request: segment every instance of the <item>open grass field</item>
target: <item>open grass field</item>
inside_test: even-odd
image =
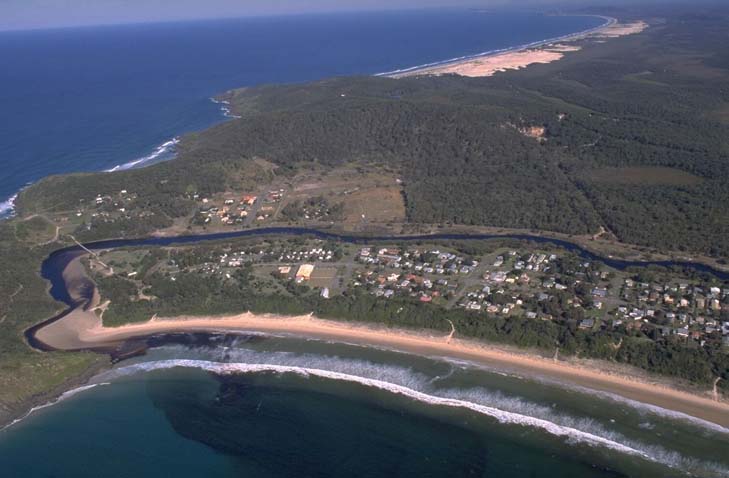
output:
[[[15,234],[18,240],[22,241],[29,244],[41,244],[49,242],[55,239],[57,231],[56,226],[45,218],[41,216],[33,216],[25,220],[15,223]]]
[[[387,187],[378,187],[365,190],[361,190],[347,196],[344,200],[345,223],[374,223],[401,222],[405,220],[406,214],[403,196],[401,187],[396,186],[391,186]]]
[[[332,287],[335,279],[337,275],[337,267],[317,266],[314,270],[308,285],[312,287]]]
[[[324,197],[330,205],[343,204],[343,215],[341,222],[348,224],[400,222],[406,221],[406,213],[401,184],[397,183],[397,175],[391,171],[375,171],[371,168],[364,168],[353,165],[326,170],[305,171],[298,174],[290,181],[290,191],[286,196],[283,206],[296,201],[302,201],[315,197]]]
[[[588,178],[595,182],[602,183],[628,185],[641,185],[652,186],[656,185],[665,186],[692,186],[697,185],[703,182],[702,178],[675,168],[659,167],[624,167],[620,168],[608,168],[596,170],[588,173]]]

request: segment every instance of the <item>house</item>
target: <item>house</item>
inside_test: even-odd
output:
[[[297,282],[305,281],[309,281],[314,270],[315,265],[309,264],[302,264],[296,273],[296,278]]]
[[[496,283],[503,283],[506,279],[506,273],[504,272],[494,272],[489,275],[489,280]]]
[[[590,330],[594,327],[595,323],[594,319],[583,319],[580,323],[579,328],[583,330]]]

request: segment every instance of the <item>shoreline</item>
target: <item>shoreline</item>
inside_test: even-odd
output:
[[[600,39],[609,39],[639,33],[648,28],[648,24],[642,20],[630,23],[620,23],[616,18],[600,15],[579,15],[601,18],[607,20],[603,24],[597,27],[575,33],[512,47],[485,52],[383,73],[377,75],[396,79],[416,76],[438,76],[448,74],[470,77],[489,77],[499,72],[522,69],[531,65],[539,63],[545,64],[560,60],[568,53],[581,50],[583,45],[574,45],[575,42],[591,38]]]
[[[89,383],[94,377],[106,371],[111,367],[105,363],[96,363],[79,375],[71,377],[63,383],[57,386],[51,390],[21,402],[17,409],[0,417],[0,433],[22,422],[27,418],[36,412],[52,406],[76,394],[95,387],[99,384]]]
[[[394,78],[427,74],[427,70],[451,66],[470,61],[487,58],[509,53],[522,52],[535,48],[539,48],[552,43],[574,41],[598,32],[618,23],[617,19],[608,16],[584,14],[571,16],[593,17],[605,19],[605,23],[594,28],[549,39],[541,40],[531,43],[484,52],[472,55],[466,55],[446,60],[395,70],[388,72],[377,73],[371,76],[390,77]],[[90,173],[99,172],[107,173],[147,167],[157,163],[156,158],[171,151],[174,156],[163,161],[174,159],[177,154],[173,151],[185,136],[181,134],[155,146],[152,152],[145,155],[100,171],[85,171]],[[38,181],[33,181],[0,202],[0,221],[15,217],[16,210],[15,203],[22,190]],[[211,102],[219,106],[224,121],[239,119],[242,117],[237,114],[227,105],[225,100],[218,99],[230,92],[223,92],[210,98]]]
[[[393,328],[379,328],[364,324],[317,319],[311,315],[299,316],[259,315],[248,313],[217,317],[199,317],[183,316],[172,318],[154,318],[142,323],[126,325],[114,328],[104,327],[94,310],[98,302],[97,295],[87,307],[80,307],[58,320],[38,330],[36,339],[57,350],[101,349],[130,340],[166,333],[203,332],[257,333],[280,334],[373,347],[382,347],[397,351],[431,357],[464,360],[479,365],[497,368],[557,382],[616,395],[620,397],[683,414],[729,429],[729,403],[720,401],[641,378],[608,372],[572,362],[556,361],[495,346],[469,339],[453,338],[449,335],[438,335]]]
[[[425,74],[430,70],[449,66],[469,61],[491,57],[507,53],[511,53],[541,47],[555,42],[568,41],[573,41],[602,30],[618,23],[617,18],[601,15],[581,14],[569,15],[570,16],[592,17],[606,20],[603,24],[589,29],[552,38],[540,40],[520,45],[487,51],[428,63],[400,69],[373,74],[377,76],[397,78],[407,76],[417,76]]]

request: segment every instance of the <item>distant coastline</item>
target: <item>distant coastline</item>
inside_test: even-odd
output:
[[[486,51],[480,53],[448,59],[386,72],[377,73],[375,76],[395,77],[408,76],[415,76],[426,73],[433,68],[438,68],[456,64],[472,60],[485,58],[505,53],[511,53],[539,47],[557,42],[576,40],[588,35],[599,32],[618,23],[617,18],[599,15],[569,15],[576,16],[600,18],[606,21],[602,25],[574,33],[510,47]]]
[[[173,133],[160,143],[148,146],[147,152],[138,153],[127,158],[123,158],[117,163],[113,163],[101,166],[101,170],[108,172],[145,167],[166,160],[173,159],[175,155],[175,149],[182,135],[181,132]],[[14,213],[14,202],[17,196],[17,191],[5,191],[4,197],[0,197],[0,220],[12,217]],[[236,114],[230,110],[226,104],[220,102],[217,95],[227,90],[227,86],[215,92],[210,100],[218,105],[220,113],[219,120],[236,119]],[[537,45],[550,40],[541,40],[530,44],[511,47],[505,49],[510,51],[526,48],[530,45]],[[81,167],[76,170],[94,172],[99,170]],[[571,15],[586,17],[598,17],[603,18],[607,21],[609,17],[602,17],[595,15]],[[257,84],[244,82],[231,86],[235,87]],[[475,55],[469,55],[445,61],[456,61],[460,59],[473,57]],[[276,78],[275,82],[288,82],[287,78]],[[583,34],[583,31],[563,36],[570,37]],[[322,73],[322,79],[331,75]],[[403,64],[407,64],[408,60],[403,60]],[[346,74],[358,74],[354,71]],[[192,131],[200,130],[193,127]],[[412,68],[404,68],[405,71]],[[173,117],[173,121],[178,120]],[[67,172],[75,171],[72,169]]]

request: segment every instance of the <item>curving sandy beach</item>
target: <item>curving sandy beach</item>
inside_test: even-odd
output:
[[[450,357],[533,376],[537,376],[616,394],[626,398],[676,411],[721,425],[729,429],[729,403],[714,401],[710,398],[623,376],[610,374],[581,366],[503,350],[473,341],[454,338],[450,335],[436,336],[389,328],[377,328],[363,325],[324,320],[309,316],[287,317],[246,313],[234,316],[218,317],[201,317],[155,318],[146,322],[114,328],[104,327],[96,313],[90,310],[77,309],[62,319],[38,331],[36,338],[57,349],[93,348],[120,342],[126,339],[170,332],[253,332],[294,335],[311,338],[382,347],[415,354]]]
[[[581,46],[574,44],[576,41],[591,38],[601,42],[607,39],[640,33],[648,27],[647,23],[640,21],[629,23],[620,23],[613,19],[609,19],[608,23],[604,26],[587,33],[574,35],[533,47],[528,47],[492,54],[487,54],[466,59],[413,69],[388,75],[394,78],[431,75],[436,76],[451,74],[470,77],[485,77],[492,76],[498,72],[521,69],[533,64],[540,64],[550,63],[561,59],[567,53],[581,50]]]

